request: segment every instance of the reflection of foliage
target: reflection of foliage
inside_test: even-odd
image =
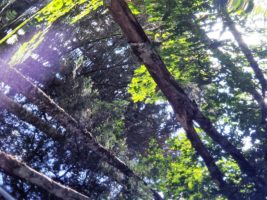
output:
[[[3,38],[0,40],[0,45],[2,44],[10,38],[15,34],[16,34],[16,32],[26,25],[32,18],[33,17],[29,18],[16,27],[16,28],[9,33]]]
[[[138,169],[146,175],[149,174],[148,178],[154,183],[156,188],[164,193],[164,197],[168,199],[219,199],[224,199],[219,193],[215,185],[211,184],[209,174],[206,168],[202,164],[199,158],[196,154],[190,142],[186,137],[184,133],[180,132],[178,136],[170,139],[166,142],[164,150],[158,145],[156,141],[151,141],[148,156],[142,159],[142,161]],[[230,182],[238,184],[240,183],[240,170],[237,164],[233,160],[224,158],[216,162],[225,174],[226,179]],[[200,134],[201,131],[197,129]]]
[[[151,141],[151,147],[149,151],[149,156],[143,159],[143,163],[140,167],[141,169],[145,168],[147,170],[149,169],[150,178],[155,182],[157,189],[164,192],[164,197],[167,199],[208,199],[212,198],[217,195],[215,186],[210,186],[206,185],[208,179],[210,179],[208,175],[207,169],[203,167],[195,153],[190,142],[182,132],[179,136],[168,140],[166,149],[161,149],[155,141]]]
[[[229,10],[235,12],[241,13],[243,12],[247,13],[251,12],[254,6],[254,0],[230,0],[228,3]]]
[[[55,22],[58,18],[64,15],[70,11],[76,4],[84,3],[86,1],[79,0],[75,2],[74,2],[71,0],[53,0],[53,1],[40,10],[36,16],[36,19],[40,22],[45,21],[50,24],[51,23]]]
[[[134,165],[143,162],[139,165],[140,171],[157,191],[162,191],[167,199],[224,199],[220,195],[218,189],[212,181],[202,160],[195,152],[192,146],[183,133],[166,141],[178,126],[170,111],[165,105],[166,101],[143,64],[133,72],[135,62],[128,52],[128,48],[124,41],[117,37],[118,28],[104,9],[97,9],[103,5],[101,0],[51,0],[53,1],[14,28],[0,43],[13,36],[21,27],[27,34],[18,40],[21,44],[9,63],[13,65],[24,62],[19,69],[37,83],[41,84],[57,103],[81,123],[90,129],[99,142],[127,162],[130,149]],[[194,1],[182,0],[131,0],[130,8],[138,17],[143,24],[146,19],[149,23],[144,25],[146,32],[153,43],[152,48],[159,52],[164,62],[173,76],[196,102],[205,115],[213,122],[215,127],[227,137],[239,149],[245,136],[252,140],[252,148],[244,153],[253,164],[261,166],[264,159],[263,154],[263,140],[259,140],[259,129],[260,110],[256,102],[250,94],[260,89],[251,71],[245,72],[248,65],[234,41],[207,41],[208,34],[218,24],[216,14],[209,0],[198,0]],[[209,138],[203,134],[202,130],[197,130],[202,140],[223,173],[223,178],[245,196],[254,193],[254,185],[240,170],[237,164]],[[243,15],[248,11],[246,1],[228,1],[229,11]],[[92,183],[92,189],[87,190],[88,182],[80,187],[79,175],[75,175],[64,178],[67,183],[77,182],[75,186],[87,192],[92,191],[100,195]],[[52,159],[58,159],[58,163],[65,163],[68,167],[74,163],[80,165],[85,161],[78,156],[78,161],[51,153]],[[97,181],[102,180],[99,174],[103,172],[93,165],[92,170]],[[236,14],[234,20],[238,19],[242,23],[244,30],[248,27],[243,17]],[[9,18],[7,23],[15,17],[15,13],[11,10],[4,14]],[[89,155],[90,164],[95,165],[99,162],[99,156],[92,159]],[[146,158],[136,158],[136,151],[149,156]],[[147,152],[147,147],[151,137],[156,139],[151,144],[151,148]],[[43,168],[39,161],[33,163],[45,171],[53,170]],[[78,166],[74,169],[81,173],[85,171]],[[36,115],[47,117],[36,109]],[[65,26],[72,34],[64,34]],[[131,95],[134,102],[130,101],[128,91]],[[196,25],[204,31],[197,31]],[[56,122],[52,121],[52,125],[59,126]],[[35,56],[27,60],[33,52]],[[44,66],[47,60],[50,67]],[[19,142],[26,145],[32,142]],[[8,45],[15,50],[17,46]],[[266,52],[265,46],[260,53]],[[54,169],[60,171],[59,166]],[[86,21],[81,19],[87,16]],[[63,155],[67,152],[63,149]],[[54,30],[55,25],[58,30]],[[218,50],[222,51],[221,55]]]
[[[54,0],[38,12],[38,14],[36,18],[39,22],[44,21],[48,23],[52,23],[56,21],[59,18],[70,12],[72,9],[77,8],[77,6],[83,5],[83,11],[77,15],[73,17],[71,21],[72,23],[76,22],[85,16],[90,13],[91,10],[95,10],[101,6],[102,4],[103,6],[103,1],[99,0],[93,0],[89,1],[83,0]]]
[[[235,162],[231,159],[222,158],[222,159],[217,162],[217,163],[221,168],[224,173],[225,173],[225,177],[227,180],[236,184],[239,184],[241,180],[240,176],[241,174],[240,170],[236,162]]]
[[[227,8],[229,12],[233,12],[240,15],[246,15],[250,14],[250,16],[261,16],[265,17],[267,16],[266,1],[258,0],[222,0],[214,0],[214,5],[218,8],[220,8],[227,7]]]
[[[29,55],[42,41],[52,24],[60,18],[65,15],[69,13],[76,7],[85,4],[87,5],[82,8],[82,12],[75,16],[69,22],[74,23],[81,19],[90,13],[90,11],[95,10],[103,5],[103,1],[99,0],[91,0],[86,4],[86,0],[53,0],[53,1],[40,10],[31,17],[26,20],[19,25],[2,39],[0,40],[0,44],[1,44],[16,34],[18,30],[22,28],[30,22],[36,19],[38,23],[43,23],[46,27],[44,30],[37,33],[27,42],[20,47],[15,55],[11,60],[11,64],[16,64],[25,60],[27,56],[23,56],[24,54]],[[16,57],[20,54],[19,58]],[[23,59],[20,57],[24,57]]]
[[[84,8],[82,12],[72,18],[71,23],[74,23],[78,21],[87,15],[93,10],[95,10],[99,8],[99,7],[103,5],[103,1],[99,0],[91,0]]]
[[[151,103],[158,99],[157,98],[155,91],[156,87],[156,84],[152,78],[144,65],[142,65],[137,69],[136,69],[134,73],[134,77],[133,77],[130,85],[129,86],[128,92],[132,95],[132,98],[134,102],[143,101],[145,100],[146,103]]]
[[[9,64],[11,65],[15,65],[21,63],[27,59],[43,40],[48,30],[48,27],[46,30],[40,31],[33,36],[30,40],[30,41],[23,43],[20,47],[12,57],[10,60]]]
[[[83,18],[103,5],[103,0],[92,0],[88,1],[84,0],[54,0],[48,4],[43,8],[37,12],[32,16],[20,24],[13,30],[0,40],[0,44],[6,41],[13,36],[17,37],[16,33],[26,25],[30,22],[37,21],[38,24],[43,23],[42,27],[47,27],[35,34],[29,41],[22,44],[15,54],[12,58],[10,64],[14,65],[19,63],[25,61],[28,56],[35,50],[45,37],[52,25],[55,22],[62,17],[66,15],[71,13],[74,9],[80,9],[81,11],[77,14],[73,16],[69,17],[68,22],[72,24],[75,23]],[[15,18],[17,13],[14,11],[7,11],[7,17],[11,20]],[[136,13],[138,13],[138,11],[134,5],[130,4],[131,9]],[[14,43],[13,41],[10,43]]]
[[[14,10],[8,10],[6,13],[6,20],[11,21],[15,19],[17,15],[17,12]]]

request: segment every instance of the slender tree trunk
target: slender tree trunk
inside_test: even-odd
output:
[[[184,127],[186,127],[185,131],[186,131],[187,138],[191,141],[192,145],[199,154],[203,159],[213,179],[219,187],[222,193],[230,199],[241,199],[241,198],[238,191],[234,188],[226,183],[223,179],[223,175],[222,173],[216,164],[213,158],[204,145],[198,135],[193,126],[193,122],[191,121]]]
[[[230,32],[231,32],[235,39],[239,47],[246,58],[250,66],[254,72],[256,77],[260,84],[262,89],[262,93],[263,99],[260,103],[262,108],[262,121],[261,123],[264,128],[266,131],[266,138],[267,136],[267,104],[264,100],[267,94],[267,80],[264,75],[263,71],[261,70],[259,65],[252,53],[252,52],[248,46],[244,41],[240,32],[237,30],[234,22],[229,15],[226,8],[222,8],[222,9],[217,12],[219,12],[225,26],[228,27]],[[256,94],[255,92],[252,93]]]
[[[224,53],[217,47],[215,47],[212,45],[215,41],[211,40],[206,34],[204,30],[202,30],[196,22],[191,24],[191,29],[193,33],[197,36],[199,36],[200,41],[212,52],[214,57],[217,58],[223,67],[227,67],[233,71],[233,76],[242,76],[243,72],[235,66],[235,65],[228,56]],[[255,100],[258,104],[261,110],[262,116],[263,119],[267,114],[267,109],[265,101],[264,103],[264,99],[261,95],[255,88],[254,83],[250,80],[249,79],[246,83],[246,87],[242,87],[242,83],[236,82],[237,87],[242,91],[247,93],[251,95]],[[258,178],[255,175],[254,180],[254,181],[258,181],[261,183],[259,187],[263,188],[263,180],[258,180],[262,178]],[[254,174],[253,170],[251,173],[251,177],[254,177],[253,172]],[[247,170],[242,170],[245,171]]]
[[[230,32],[231,32],[235,39],[239,47],[246,58],[250,66],[254,72],[256,77],[259,82],[261,86],[263,99],[266,99],[267,91],[267,80],[264,75],[263,71],[261,70],[259,65],[252,53],[252,52],[248,46],[244,41],[242,37],[242,34],[237,30],[234,22],[229,15],[229,14],[226,7],[224,7],[218,10],[218,11],[222,19],[225,26],[228,27]],[[263,100],[262,107],[262,114],[261,127],[263,127],[264,131],[265,139],[265,143],[267,143],[267,103]],[[265,170],[264,171],[265,183],[267,183],[267,144],[266,144],[264,148],[264,159],[265,161],[264,166]]]
[[[15,158],[5,153],[0,151],[0,168],[4,170],[7,173],[11,175],[19,177],[25,180],[42,188],[53,195],[62,199],[69,200],[79,199],[80,200],[89,200],[89,197],[86,196],[70,188],[56,182],[44,175],[36,171],[25,164],[19,161]]]
[[[267,81],[262,71],[259,66],[258,62],[255,59],[251,51],[247,45],[244,41],[239,31],[237,30],[233,21],[229,15],[225,7],[220,10],[219,11],[221,17],[226,27],[228,27],[230,32],[231,32],[235,39],[238,44],[239,47],[243,53],[254,72],[256,77],[258,80],[262,88],[262,93],[265,98],[265,92],[267,92]]]
[[[219,49],[219,46],[215,46],[214,43],[220,43],[216,40],[213,40],[208,37],[206,33],[197,23],[198,22],[192,22],[190,25],[191,30],[193,34],[199,38],[200,42],[202,42],[206,47],[208,49],[212,52],[214,57],[217,58],[220,63],[223,67],[227,67],[231,69],[231,71],[235,71],[235,76],[243,75],[245,73],[238,68],[237,68],[228,55],[223,52]],[[242,87],[241,84],[243,83],[236,82],[238,88],[239,88],[244,92],[246,92],[250,94],[255,100],[259,105],[261,107],[262,107],[264,102],[264,98],[261,95],[255,88],[255,84],[250,80],[249,80],[246,87]]]

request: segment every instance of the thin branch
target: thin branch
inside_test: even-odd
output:
[[[228,27],[230,32],[231,32],[235,39],[238,44],[239,47],[246,58],[250,66],[254,72],[255,73],[255,77],[258,79],[259,83],[261,86],[263,99],[266,99],[265,98],[267,94],[267,80],[264,75],[263,71],[261,70],[259,65],[247,44],[243,41],[242,34],[237,30],[234,22],[231,18],[228,12],[226,7],[224,7],[218,10],[219,14],[221,17],[226,28],[227,27]],[[266,100],[263,100],[261,105],[262,109],[262,115],[261,126],[263,127],[265,138],[265,144],[267,140],[267,105],[265,101]],[[264,173],[265,181],[267,184],[267,145],[265,145],[264,150],[265,153],[264,158],[264,164],[265,168]]]
[[[25,109],[25,108],[8,97],[1,92],[0,93],[0,108],[2,109],[6,109],[10,112],[16,115],[19,119],[29,123],[33,125],[38,129],[49,136],[50,137],[54,139],[59,140],[63,138],[63,135],[59,134],[57,130],[35,115],[29,111]]]
[[[2,13],[6,11],[15,1],[16,0],[10,0],[0,11],[0,15],[2,15]]]
[[[0,188],[0,197],[1,195],[4,199],[9,200],[17,200],[11,196],[8,192],[1,187]]]

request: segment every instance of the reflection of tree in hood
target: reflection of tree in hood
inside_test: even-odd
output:
[[[0,2],[0,157],[1,179],[0,195],[7,199],[160,199],[263,199],[267,197],[265,180],[267,176],[266,145],[267,114],[266,97],[267,86],[265,65],[266,39],[263,35],[266,27],[260,27],[265,18],[263,4],[256,1],[238,1],[134,0],[130,1],[118,0],[105,1],[97,0],[7,1]],[[256,42],[251,44],[247,37]]]

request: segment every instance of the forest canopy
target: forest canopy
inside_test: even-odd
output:
[[[0,199],[8,200],[17,199],[33,200],[54,199],[78,200],[97,199],[187,199],[191,200],[214,199],[220,200],[225,199],[267,199],[267,42],[266,31],[267,3],[262,0],[60,0],[1,0],[0,5]]]

